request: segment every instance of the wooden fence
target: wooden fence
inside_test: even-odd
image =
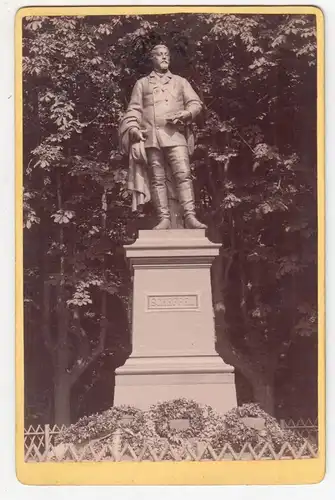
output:
[[[55,436],[63,429],[57,426],[41,425],[36,427],[30,426],[24,432],[24,453],[26,462],[63,462],[112,461],[116,462],[123,461],[208,461],[237,460],[270,460],[297,459],[316,458],[318,453],[317,434],[317,422],[300,420],[296,422],[292,421],[280,422],[282,428],[293,430],[299,434],[305,440],[299,448],[286,443],[276,449],[269,443],[264,443],[253,446],[248,443],[238,447],[226,443],[218,449],[209,442],[198,442],[194,439],[187,441],[181,446],[173,446],[163,439],[153,445],[145,442],[141,448],[132,446],[128,443],[121,444],[118,432],[114,433],[112,444],[90,443],[83,446],[63,443],[56,446],[54,440]]]
[[[48,449],[54,445],[54,439],[61,431],[65,426],[60,427],[56,425],[52,426],[48,425],[39,425],[35,427],[31,425],[27,428],[24,429],[24,442],[25,454],[29,448],[35,447],[40,453],[44,453],[46,449]]]
[[[287,430],[291,430],[298,434],[301,437],[307,440],[312,443],[317,444],[318,440],[318,423],[317,419],[315,420],[309,419],[303,420],[305,419],[299,419],[296,421],[292,419],[286,420],[281,419],[279,422],[282,429]]]
[[[92,461],[96,462],[107,461],[117,462],[124,461],[140,462],[147,461],[155,462],[162,461],[239,461],[246,460],[250,461],[259,460],[308,459],[317,457],[318,449],[306,440],[301,447],[297,448],[285,442],[280,448],[275,450],[273,446],[268,443],[255,447],[247,443],[238,449],[227,443],[219,449],[215,448],[209,443],[204,442],[198,443],[186,443],[180,447],[175,447],[167,443],[152,445],[145,444],[139,449],[135,449],[128,443],[124,443],[120,450],[113,444],[96,447],[91,444],[81,447],[70,444],[63,444],[47,449],[41,454],[35,445],[31,445],[25,452],[25,462],[85,462]]]

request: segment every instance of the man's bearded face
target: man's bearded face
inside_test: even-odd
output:
[[[164,72],[168,70],[170,62],[170,54],[168,48],[167,48],[163,46],[159,46],[155,48],[154,49],[151,55],[154,69],[161,72]]]

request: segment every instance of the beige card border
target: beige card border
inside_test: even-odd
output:
[[[200,484],[204,485],[283,484],[308,484],[320,482],[324,478],[325,468],[325,230],[324,209],[325,199],[324,96],[324,17],[321,9],[310,6],[209,6],[196,6],[159,6],[63,7],[25,7],[17,11],[15,22],[15,107],[16,205],[16,362],[16,472],[20,483],[32,485],[184,485]],[[318,356],[318,407],[319,429],[319,457],[315,459],[281,460],[276,461],[163,463],[24,463],[24,390],[23,307],[23,236],[22,193],[23,171],[22,145],[23,139],[22,98],[22,20],[25,16],[72,15],[119,15],[142,14],[169,14],[167,13],[278,14],[311,14],[316,16],[317,28],[317,123],[318,229],[318,323],[319,333]]]

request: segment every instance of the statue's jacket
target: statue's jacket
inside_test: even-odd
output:
[[[201,100],[190,84],[185,78],[168,72],[161,77],[153,71],[150,75],[138,80],[134,86],[127,110],[120,123],[120,136],[123,152],[129,152],[129,141],[128,132],[134,127],[146,130],[146,140],[144,144],[145,148],[153,147],[188,146],[191,155],[193,151],[194,140],[189,126],[181,127],[168,122],[168,118],[172,118],[177,112],[186,110],[191,113],[191,122],[200,112],[202,108]]]

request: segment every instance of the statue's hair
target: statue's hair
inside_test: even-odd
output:
[[[166,48],[169,52],[170,54],[170,50],[168,46],[164,44],[160,43],[158,44],[157,44],[151,48],[150,53],[150,57],[159,47],[163,47]]]

